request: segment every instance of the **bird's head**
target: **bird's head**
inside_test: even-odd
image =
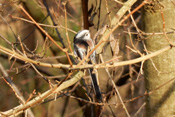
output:
[[[94,48],[94,44],[90,36],[90,34],[89,30],[82,30],[80,31],[75,35],[74,40],[74,48],[82,48],[83,51],[83,48],[86,52],[88,47],[92,50]],[[95,51],[90,55],[90,58],[94,59],[93,61],[95,61]]]
[[[95,47],[94,46],[94,44],[90,36],[90,34],[89,30],[82,30],[80,31],[75,35],[74,40],[74,44],[81,43],[85,43],[91,48]]]
[[[89,30],[83,30],[79,31],[76,35],[75,34],[74,41],[86,41],[91,40],[90,34]]]

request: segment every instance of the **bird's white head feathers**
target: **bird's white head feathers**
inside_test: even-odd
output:
[[[80,31],[79,31],[75,37],[77,39],[90,40],[91,39],[89,30],[82,30]]]

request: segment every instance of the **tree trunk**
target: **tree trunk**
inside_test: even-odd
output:
[[[145,62],[144,67],[144,71],[146,87],[147,91],[152,91],[166,82],[173,78],[175,78],[175,70],[174,72],[175,64],[175,48],[173,48],[167,52],[161,54],[156,57],[152,58],[153,62],[153,63],[149,60]],[[165,32],[169,32],[172,31],[171,28],[175,28],[175,7],[170,0],[153,0],[153,2],[149,5],[145,6],[143,12],[143,26],[146,33],[161,32],[163,32],[163,19],[162,17],[161,12],[162,10],[164,16],[165,22]],[[174,80],[161,87],[157,90],[153,92],[153,94],[147,96],[146,99],[146,116],[149,117],[167,117],[171,116],[175,114],[175,82]],[[169,45],[169,44],[165,36],[166,35],[152,35],[154,36],[149,36],[145,41],[146,47],[148,50],[148,52],[153,52],[162,48]],[[167,34],[168,38],[173,44],[175,39],[175,34]],[[157,72],[153,64],[154,63],[158,70]]]

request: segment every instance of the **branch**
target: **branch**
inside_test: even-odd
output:
[[[1,73],[4,78],[4,79],[9,86],[11,87],[15,94],[18,99],[19,99],[20,103],[22,103],[22,105],[24,105],[26,101],[25,100],[25,99],[21,94],[19,90],[12,80],[11,79],[8,74],[5,70],[0,61],[0,71]],[[34,117],[33,113],[30,108],[27,112],[30,117]]]
[[[107,30],[106,31],[104,34],[101,38],[99,43],[100,43],[102,44],[99,45],[99,44],[96,44],[100,46],[98,46],[98,48],[96,50],[97,55],[98,54],[102,52],[103,47],[105,44],[104,42],[106,42],[111,34],[116,30],[119,26],[120,25],[134,13],[144,5],[146,4],[148,0],[143,1],[141,4],[130,13],[120,21],[120,20],[124,15],[127,11],[131,9],[131,6],[138,0],[128,0],[128,1],[124,3],[122,7],[115,16],[112,20],[111,23],[112,26],[115,26],[111,29]],[[104,43],[102,43],[100,42],[103,42]]]
[[[37,23],[29,14],[21,5],[19,6],[22,11],[30,18],[41,31],[54,43],[61,51],[65,53],[70,64],[71,65],[72,65],[72,61],[71,61],[67,51],[67,49],[63,49],[62,47],[57,44],[57,43],[46,31],[39,25]]]
[[[142,61],[144,61],[156,56],[171,49],[172,47],[171,45],[163,48],[154,52],[153,52],[150,54],[144,55],[141,57],[134,59],[126,61],[117,62],[111,63],[113,64],[108,63],[104,64],[97,64],[91,65],[93,64],[79,65],[72,65],[72,68],[71,66],[67,64],[63,64],[59,63],[60,64],[54,64],[46,63],[34,60],[31,59],[21,55],[17,53],[16,52],[6,48],[0,45],[0,51],[11,56],[10,58],[14,57],[23,61],[34,64],[40,66],[54,68],[58,68],[72,70],[76,70],[85,69],[94,68],[98,69],[103,68],[110,68],[115,67],[128,65],[138,63]]]
[[[20,106],[14,107],[15,108],[9,110],[5,112],[1,112],[0,115],[1,116],[3,115],[8,116],[12,116],[10,115],[16,116],[20,114],[21,113],[23,113],[23,111],[31,107],[33,107],[37,105],[50,96],[63,90],[64,89],[68,88],[68,87],[73,85],[81,79],[82,76],[83,78],[84,73],[81,71],[79,71],[74,77],[69,80],[68,80],[64,82],[59,86],[59,84],[55,86],[51,89],[45,92],[33,99],[27,103],[23,105],[18,105]]]

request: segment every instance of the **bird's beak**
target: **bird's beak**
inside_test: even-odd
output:
[[[92,40],[90,39],[85,41],[87,42],[87,43],[91,50],[92,49],[94,48],[94,44]]]

